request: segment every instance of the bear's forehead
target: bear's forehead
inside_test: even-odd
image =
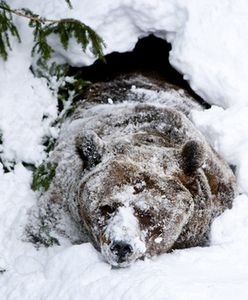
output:
[[[163,207],[172,208],[176,206],[174,202],[178,202],[188,196],[188,192],[183,188],[181,188],[176,180],[169,182],[167,186],[165,180],[165,187],[163,190],[156,187],[152,188],[151,187],[147,187],[145,182],[142,182],[140,186],[136,190],[137,184],[136,186],[130,185],[124,185],[119,187],[113,188],[112,193],[106,200],[108,202],[113,202],[122,206],[131,206],[141,210],[146,210],[152,207],[156,211],[159,207]]]
[[[102,178],[107,177],[109,181],[110,179],[122,182],[130,182],[134,183],[142,181],[151,181],[153,177],[154,179],[165,174],[168,176],[180,172],[180,168],[178,154],[178,150],[170,148],[154,147],[140,147],[134,145],[131,149],[127,148],[127,153],[107,153],[106,157],[103,158],[103,162],[96,169],[97,173],[100,170]]]
[[[145,170],[142,168],[137,168],[136,165],[127,163],[114,161],[112,165],[102,169],[98,172],[94,173],[88,179],[84,186],[84,195],[86,195],[89,202],[90,208],[94,210],[98,207],[106,205],[123,206],[131,206],[141,210],[145,210],[153,206],[156,208],[166,207],[168,209],[174,206],[178,206],[180,202],[189,197],[189,193],[176,176],[170,176],[150,170]]]
[[[131,185],[135,189],[137,193],[144,188],[151,189],[163,189],[166,185],[178,186],[178,182],[181,177],[176,175],[181,173],[180,168],[177,160],[170,155],[162,152],[158,155],[155,153],[146,158],[150,160],[144,161],[141,152],[137,152],[132,155],[126,156],[126,155],[110,158],[95,169],[87,176],[86,181],[97,181],[99,187],[103,186],[111,185],[111,187],[119,187],[125,185]]]

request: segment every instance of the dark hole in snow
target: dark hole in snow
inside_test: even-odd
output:
[[[169,53],[171,49],[171,45],[164,40],[151,35],[147,37],[143,38],[138,41],[133,51],[122,53],[114,52],[110,54],[106,55],[106,63],[98,60],[91,66],[81,68],[80,73],[81,77],[92,82],[108,81],[119,75],[134,72],[140,73],[166,81],[186,90],[200,103],[204,105],[206,108],[210,107],[206,102],[191,89],[187,81],[183,79],[183,75],[176,71],[169,63]],[[70,73],[78,73],[78,69],[72,67]]]

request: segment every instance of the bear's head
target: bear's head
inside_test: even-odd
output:
[[[96,248],[100,250],[104,257],[111,265],[121,267],[127,266],[137,259],[142,257],[155,255],[169,251],[181,233],[183,228],[189,220],[193,212],[194,206],[193,196],[180,179],[183,176],[189,178],[193,176],[204,161],[204,155],[201,144],[195,141],[188,141],[180,149],[174,150],[153,145],[148,145],[141,147],[132,143],[132,149],[125,144],[120,142],[109,151],[107,147],[95,132],[89,132],[76,141],[78,150],[83,162],[85,170],[79,188],[78,199],[80,218],[89,233]]]

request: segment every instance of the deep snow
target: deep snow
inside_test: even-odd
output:
[[[16,19],[24,43],[18,44],[13,40],[13,49],[7,62],[0,61],[0,129],[3,139],[3,144],[0,149],[2,159],[18,163],[12,172],[4,173],[0,168],[0,268],[8,270],[0,276],[0,299],[74,299],[163,299],[167,300],[222,299],[247,299],[248,265],[248,230],[248,181],[246,175],[248,171],[248,147],[247,98],[248,61],[247,57],[248,41],[247,1],[221,0],[217,1],[201,0],[153,0],[114,0],[77,0],[73,1],[74,9],[70,11],[62,0],[10,0],[9,3],[17,7],[27,6],[36,11],[49,17],[73,16],[92,26],[105,39],[107,46],[106,53],[131,50],[139,38],[152,33],[173,43],[170,58],[171,64],[184,74],[185,79],[189,80],[191,87],[209,103],[217,105],[206,111],[194,113],[194,121],[217,150],[231,163],[236,165],[240,189],[244,193],[235,200],[233,209],[227,211],[215,221],[212,227],[212,245],[207,248],[195,248],[178,251],[149,260],[136,262],[130,269],[113,270],[89,244],[71,246],[65,239],[61,245],[37,251],[32,245],[21,240],[28,210],[35,202],[35,194],[30,190],[31,173],[19,163],[23,161],[38,164],[46,157],[41,142],[45,135],[57,136],[57,131],[49,126],[57,115],[55,98],[48,89],[44,80],[35,78],[29,69],[31,64],[30,51],[32,44],[30,32],[24,20]],[[58,47],[58,53],[75,66],[93,63],[93,58],[89,55],[82,55],[78,47],[73,42],[68,53]],[[58,41],[52,40],[53,45],[57,45]]]

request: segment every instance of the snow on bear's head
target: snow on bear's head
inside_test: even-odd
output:
[[[81,153],[88,171],[82,179],[79,190],[79,209],[80,217],[92,238],[94,245],[99,249],[106,260],[113,266],[124,267],[129,265],[137,259],[146,256],[151,256],[167,252],[173,245],[178,238],[192,213],[194,204],[191,193],[185,188],[180,179],[182,171],[183,160],[180,162],[181,153],[173,154],[166,154],[162,147],[140,147],[133,144],[134,135],[132,138],[132,150],[127,146],[126,141],[119,140],[117,148],[122,150],[109,153],[104,159],[100,159],[104,147],[102,141],[95,133],[91,133],[86,139],[84,147],[85,151]],[[196,142],[186,143],[181,152],[190,153],[189,149],[196,146]],[[192,167],[197,167],[197,159],[193,158],[195,165]]]

